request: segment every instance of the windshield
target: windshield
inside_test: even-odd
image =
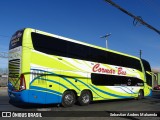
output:
[[[147,62],[147,61],[142,59],[142,62],[144,67],[146,78],[146,83],[150,86],[152,86],[152,82],[151,69],[149,62]]]
[[[151,72],[151,68],[149,62],[143,59],[142,60],[142,61],[145,71]]]

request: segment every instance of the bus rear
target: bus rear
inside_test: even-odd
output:
[[[8,87],[8,94],[10,98],[15,100],[17,100],[15,99],[20,100],[24,98],[20,96],[25,96],[23,92],[22,91],[26,89],[26,84],[24,74],[20,74],[22,73],[21,65],[22,67],[22,46],[23,34],[24,30],[20,30],[18,31],[12,36],[9,47],[9,66],[8,64],[9,70]]]

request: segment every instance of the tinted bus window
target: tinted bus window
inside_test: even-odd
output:
[[[89,47],[84,45],[79,44],[71,42],[67,42],[67,47],[68,45],[67,52],[67,57],[75,58],[76,59],[89,60]]]
[[[92,72],[91,77],[92,84],[100,86],[143,86],[144,84],[143,80],[142,80],[138,78],[131,77],[125,76],[119,76],[113,75],[99,74],[93,73]]]
[[[95,48],[90,48],[90,53],[89,54],[91,61],[103,63],[107,64],[107,51],[100,50]]]
[[[139,60],[132,58],[131,58],[127,56],[121,55],[114,53],[108,52],[107,57],[107,63],[110,64],[114,64],[114,65],[126,67],[131,68],[138,69],[136,70],[142,71],[142,68]]]
[[[146,73],[148,72],[146,71],[151,72],[151,68],[149,63],[145,60],[142,59],[142,62],[144,67],[146,78],[146,83],[150,86],[152,86],[152,76],[150,74],[152,73],[148,74],[150,73]]]
[[[145,61],[147,60],[142,59],[142,61],[145,71],[151,71],[151,68],[149,62]]]
[[[52,37],[39,34],[35,33],[30,34],[32,35],[32,40],[34,49],[41,52],[49,54],[63,56],[67,56],[67,42],[63,40],[56,38]]]
[[[122,55],[106,51],[95,48],[90,47],[85,45],[80,45],[82,44],[75,43],[68,41],[63,40],[58,38],[47,36],[35,33],[32,33],[32,38],[34,49],[41,52],[48,54],[61,56],[84,60],[96,62],[107,64],[115,65],[124,67],[133,68],[142,71],[141,65],[139,60]]]

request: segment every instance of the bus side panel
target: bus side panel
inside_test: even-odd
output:
[[[31,102],[32,101],[33,101],[44,104],[56,103],[60,103],[61,102],[62,94],[59,89],[60,85],[59,79],[61,78],[60,73],[61,67],[60,69],[59,59],[56,57],[51,57],[42,53],[32,50],[31,56],[32,54],[30,67],[31,69],[30,87],[31,92],[32,91],[29,98]]]
[[[44,92],[33,90],[29,90],[29,95],[28,93],[29,97],[28,95],[29,101],[29,103],[34,103],[45,104],[45,99],[46,93]],[[32,89],[32,88],[31,87],[31,89]]]
[[[145,83],[144,88],[144,96],[152,96],[152,88]]]
[[[57,94],[47,93],[46,96],[46,104],[52,104],[56,103],[55,104],[63,102],[62,101],[62,96],[56,95]]]
[[[46,79],[45,77],[46,81],[46,90],[47,88],[46,92],[47,90],[46,97],[46,104],[56,103],[60,103],[61,102],[62,94],[60,91],[60,81],[59,83],[60,79],[60,75],[59,77],[60,71],[58,70],[52,70],[45,73],[46,75]]]

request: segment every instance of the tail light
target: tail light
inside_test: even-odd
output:
[[[20,79],[20,84],[19,91],[24,90],[26,89],[26,85],[25,78],[24,74],[21,74]]]

